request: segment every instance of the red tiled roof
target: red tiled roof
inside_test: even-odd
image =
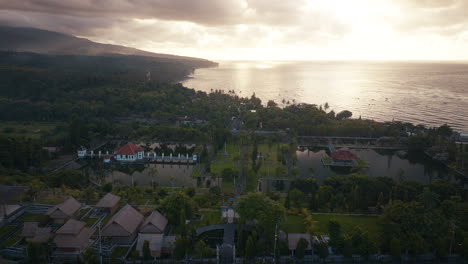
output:
[[[129,143],[121,147],[116,148],[115,151],[116,153],[114,154],[125,155],[135,155],[139,152],[143,152],[144,151],[143,148],[140,147],[132,143]]]
[[[332,153],[331,154],[331,158],[335,160],[353,160],[357,159],[357,156],[353,153],[348,150],[339,150]]]

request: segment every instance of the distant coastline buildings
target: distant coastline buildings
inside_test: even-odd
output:
[[[153,151],[145,151],[142,147],[129,142],[121,146],[116,147],[113,151],[103,151],[99,150],[95,152],[94,150],[89,150],[81,145],[77,150],[77,158],[102,158],[104,163],[109,163],[113,161],[122,162],[150,162],[173,163],[195,163],[199,160],[197,155],[193,155],[178,153],[177,156],[172,154],[172,151],[168,154],[162,153],[157,153]]]

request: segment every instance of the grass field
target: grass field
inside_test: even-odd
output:
[[[306,231],[305,228],[304,221],[303,217],[299,216],[291,215],[287,215],[285,221],[280,227],[280,229],[287,233],[303,233]]]
[[[312,214],[312,217],[316,223],[317,232],[324,233],[328,233],[328,224],[329,220],[333,219],[337,221],[341,226],[343,233],[347,233],[352,232],[354,228],[359,227],[363,230],[368,232],[371,237],[375,237],[378,231],[377,221],[379,217],[373,216],[358,216],[336,215],[332,215]],[[286,232],[293,233],[301,233],[305,232],[304,219],[300,216],[288,215],[285,220],[285,222],[281,225],[281,229]]]
[[[33,138],[39,138],[43,134],[52,132],[59,123],[55,122],[26,122],[10,121],[0,122],[0,134],[10,136],[15,136]]]
[[[377,223],[378,217],[374,216],[357,216],[335,215],[326,215],[312,214],[313,219],[317,222],[317,227],[319,232],[328,232],[328,221],[332,219],[340,223],[343,233],[351,232],[355,228],[359,226],[362,230],[368,231],[371,236],[375,235],[378,230]]]

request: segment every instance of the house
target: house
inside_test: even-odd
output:
[[[166,217],[159,212],[157,211],[153,211],[150,216],[147,217],[142,225],[140,229],[140,233],[161,234],[163,234],[166,228],[168,221]]]
[[[137,246],[136,248],[140,255],[143,256],[143,247],[144,241],[148,241],[150,250],[153,257],[159,257],[165,252],[171,252],[171,246],[167,245],[167,241],[173,239],[164,235],[165,230],[168,222],[167,218],[158,211],[153,211],[150,216],[147,217],[140,228],[140,232],[138,236]]]
[[[104,227],[101,232],[102,236],[110,239],[115,242],[121,242],[128,243],[132,242],[135,238],[137,234],[137,230],[144,218],[142,214],[131,206],[127,204],[112,217]]]
[[[53,219],[54,223],[58,223],[60,224],[64,223],[66,219],[75,215],[78,214],[81,208],[81,203],[80,203],[75,199],[73,197],[69,197],[67,200],[60,204],[56,205],[53,207],[48,209],[46,213],[49,217]]]
[[[77,151],[77,155],[79,159],[80,158],[86,157],[87,151],[88,150],[84,147],[82,146],[80,146]]]
[[[87,247],[92,243],[90,239],[92,232],[90,228],[85,227],[86,223],[74,219],[70,219],[60,228],[56,231],[54,240],[53,240],[56,245],[58,253],[74,253],[79,254]]]
[[[51,236],[51,228],[49,227],[39,227],[39,223],[37,222],[24,222],[23,227],[23,229],[21,235],[27,242],[38,243],[44,243],[48,241]]]
[[[114,214],[117,208],[118,208],[118,204],[121,198],[118,196],[111,193],[107,193],[104,197],[100,199],[96,206],[98,208],[102,211],[110,214]]]
[[[132,143],[127,143],[126,145],[119,147],[118,147],[114,149],[114,153],[116,160],[121,161],[134,161],[143,159],[144,155],[144,149]]]

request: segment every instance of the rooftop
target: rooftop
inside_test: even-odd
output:
[[[358,158],[355,154],[348,150],[338,150],[336,151],[331,153],[331,158],[335,160],[355,160]]]
[[[70,219],[61,227],[56,231],[56,234],[71,234],[75,235],[79,233],[81,229],[85,226],[85,222],[82,222],[74,219]]]
[[[72,197],[70,197],[62,203],[54,206],[54,207],[48,209],[46,215],[51,215],[57,210],[58,210],[62,211],[65,215],[70,216],[72,216],[75,212],[81,208],[81,203],[80,203],[74,198]]]
[[[107,193],[104,197],[100,199],[98,203],[97,202],[96,207],[105,208],[113,208],[119,202],[121,198],[118,196],[111,193]]]
[[[115,148],[115,154],[122,155],[135,155],[139,152],[144,152],[143,148],[140,147],[132,143],[127,143],[126,145],[119,147]]]
[[[108,222],[104,228],[105,228],[113,223],[115,223],[121,226],[128,232],[130,233],[134,233],[144,218],[142,214],[131,206],[132,205],[127,204],[112,217]]]
[[[153,211],[150,216],[147,217],[142,226],[142,227],[141,231],[144,232],[146,227],[149,225],[152,225],[158,229],[161,233],[164,232],[165,229],[168,222],[167,218],[159,212],[157,211]]]

